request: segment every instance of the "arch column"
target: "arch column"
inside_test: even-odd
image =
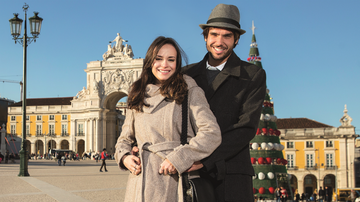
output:
[[[31,154],[36,154],[36,144],[35,146],[36,142],[35,140],[35,142],[31,142],[32,146],[31,147]]]
[[[84,136],[85,144],[85,151],[89,151],[90,145],[88,145],[88,141],[89,137],[88,132],[88,121],[91,119],[85,119],[84,134],[85,132]]]
[[[94,152],[100,151],[100,148],[101,146],[99,141],[101,140],[99,136],[99,124],[100,120],[98,117],[96,120],[95,127],[95,131],[94,129],[95,133],[95,145],[96,143],[95,147],[95,151]]]
[[[75,140],[76,130],[76,119],[72,120],[71,121],[70,129],[69,144],[69,149],[73,150],[74,152],[76,149],[76,144]]]

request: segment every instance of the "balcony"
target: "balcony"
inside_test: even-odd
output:
[[[69,135],[69,133],[61,133],[61,136],[64,137],[68,137]]]
[[[298,166],[287,166],[287,170],[298,170]]]
[[[44,134],[40,133],[36,133],[36,135],[34,136],[39,137],[44,137]]]
[[[55,139],[56,135],[55,133],[50,133],[46,136],[50,137],[54,137]]]
[[[326,165],[325,168],[325,170],[335,170],[336,168],[336,166],[332,166]]]
[[[76,133],[75,136],[85,136],[85,134],[83,133]]]
[[[317,167],[315,166],[306,166],[305,169],[308,170],[317,170]]]

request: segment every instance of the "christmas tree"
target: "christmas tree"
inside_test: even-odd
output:
[[[289,186],[289,176],[286,167],[287,162],[283,157],[282,151],[285,147],[280,144],[280,132],[277,128],[276,122],[277,118],[274,114],[273,102],[271,100],[268,88],[263,102],[263,106],[259,124],[255,137],[250,141],[250,152],[251,160],[256,175],[253,178],[253,192],[258,198],[262,197],[264,199],[274,199],[275,197],[274,191],[278,187],[282,187],[286,189],[289,196],[288,199],[292,198],[292,193]],[[262,68],[261,58],[259,52],[255,36],[255,27],[253,21],[252,28],[253,32],[248,61]]]

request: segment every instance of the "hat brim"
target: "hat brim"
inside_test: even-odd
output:
[[[246,31],[235,26],[231,24],[223,22],[213,22],[209,24],[201,24],[198,26],[202,29],[205,29],[207,27],[212,27],[225,28],[235,30],[239,32],[240,34],[241,35],[245,33],[246,33]]]

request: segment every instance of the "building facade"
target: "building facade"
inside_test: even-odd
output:
[[[27,122],[26,124],[28,152],[42,154],[48,152],[48,148],[67,149],[79,152],[78,154],[100,151],[105,147],[109,153],[114,153],[116,140],[120,133],[125,113],[123,104],[119,106],[118,103],[120,99],[127,96],[130,87],[135,80],[140,76],[142,69],[143,59],[135,59],[130,45],[124,43],[119,33],[115,40],[115,45],[108,44],[108,49],[103,55],[103,61],[91,61],[85,70],[87,80],[86,86],[73,97],[59,98],[51,98],[27,99]],[[8,115],[7,134],[21,139],[22,129],[22,111],[20,102],[9,108]],[[59,103],[61,99],[64,103]]]
[[[308,193],[310,196],[314,191],[318,191],[321,186],[323,188],[328,187],[333,190],[337,188],[355,187],[356,174],[354,165],[355,155],[355,143],[358,136],[355,132],[355,127],[351,125],[352,118],[347,113],[346,105],[345,104],[344,116],[340,119],[341,127],[335,127],[304,118],[299,118],[279,119],[277,122],[278,128],[281,132],[281,143],[285,147],[283,153],[288,162],[287,168],[288,172],[292,176],[290,180],[291,186],[294,190],[298,190],[299,193]]]

